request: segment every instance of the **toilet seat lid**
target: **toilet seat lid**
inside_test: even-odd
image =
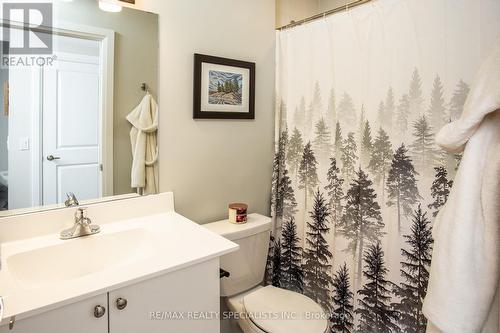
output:
[[[267,286],[249,294],[243,298],[243,304],[244,310],[251,321],[265,332],[276,333],[324,333],[327,328],[327,316],[319,305],[311,299],[299,293],[272,286]]]

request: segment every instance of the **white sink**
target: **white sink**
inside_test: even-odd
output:
[[[0,326],[7,324],[9,318],[16,316],[17,321],[100,294],[106,293],[219,257],[237,249],[237,245],[176,213],[173,209],[173,197],[170,193],[95,204],[90,207],[89,215],[94,223],[102,228],[99,234],[67,240],[60,240],[59,232],[72,226],[73,210],[62,209],[6,218],[0,222],[0,293],[5,303],[4,318],[0,320]]]
[[[151,255],[152,251],[151,242],[151,231],[138,228],[103,234],[99,234],[63,241],[57,240],[56,243],[41,245],[33,243],[33,249],[28,249],[30,244],[24,244],[24,251],[6,257],[6,264],[13,277],[23,284],[29,286],[37,286],[49,284],[57,284],[63,282],[86,277],[91,274],[126,264],[130,264]]]

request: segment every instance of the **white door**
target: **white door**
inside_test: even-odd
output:
[[[100,142],[100,70],[99,57],[57,53],[57,59],[54,64],[43,69],[42,81],[43,97],[42,153],[43,205],[64,202],[66,192],[74,192],[79,200],[92,199],[101,197]]]

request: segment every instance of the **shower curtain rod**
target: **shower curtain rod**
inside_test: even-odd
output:
[[[353,8],[370,2],[374,0],[356,0],[349,3],[332,9],[303,19],[298,21],[291,21],[289,24],[276,28],[276,30],[282,30],[290,28],[297,26],[319,19],[344,11],[346,11]]]

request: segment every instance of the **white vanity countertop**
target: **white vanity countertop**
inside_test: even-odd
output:
[[[0,325],[5,325],[13,315],[18,320],[110,291],[212,259],[237,250],[238,245],[218,235],[174,212],[173,211],[102,224],[101,232],[95,235],[69,240],[60,240],[58,233],[1,243],[0,295],[4,298],[5,307],[3,320]],[[51,267],[40,267],[44,262],[49,262]],[[93,223],[100,224],[96,218]]]

